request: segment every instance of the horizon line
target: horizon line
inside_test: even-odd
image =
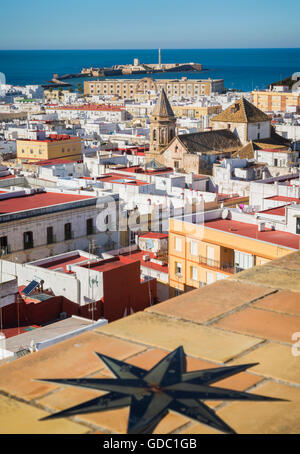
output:
[[[0,49],[0,51],[8,52],[13,51],[115,51],[128,50],[132,51],[151,50],[158,50],[159,48],[154,47],[152,48],[64,48],[60,49],[54,48],[48,48],[32,49],[34,48],[26,49]],[[300,50],[300,47],[240,47],[208,48],[177,48],[173,47],[167,48],[161,48],[161,50],[288,50],[292,49],[296,50]]]

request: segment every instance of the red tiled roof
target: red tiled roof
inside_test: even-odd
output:
[[[272,197],[267,197],[268,200],[272,200],[284,202],[296,202],[300,204],[300,198],[289,197],[281,196],[270,196]]]
[[[151,260],[151,258],[156,259],[154,253],[147,251],[142,251],[138,250],[130,253],[126,253],[119,256],[123,258],[123,260],[124,260],[128,262],[128,263],[136,261],[140,261],[141,266],[153,269],[164,273],[168,273],[168,264],[166,263],[163,265],[151,262],[150,260],[146,261],[142,260],[144,255],[149,255]]]
[[[62,268],[62,272],[66,273],[70,273],[71,272],[67,270],[67,265],[76,264],[77,264],[86,260],[88,260],[88,257],[82,256],[78,253],[75,254],[71,256],[58,258],[56,261],[50,261],[46,263],[39,265],[43,268],[45,268],[53,270],[60,268]]]
[[[0,214],[11,213],[33,209],[38,208],[47,207],[52,205],[56,205],[82,200],[93,198],[92,196],[89,196],[74,194],[56,193],[46,192],[34,194],[18,197],[0,200]]]
[[[260,151],[269,152],[277,152],[275,153],[279,152],[282,153],[282,152],[286,153],[289,151],[286,149],[271,149],[265,148],[267,149],[261,149],[258,151],[262,152]]]
[[[60,134],[62,135],[56,134],[50,134],[49,137],[48,137],[44,139],[17,139],[21,141],[36,142],[43,142],[50,143],[59,141],[74,140],[80,140],[80,137],[75,136],[77,137],[70,136],[66,134]]]
[[[85,105],[78,105],[62,106],[56,107],[56,110],[74,110],[93,111],[123,111],[125,108],[125,106],[114,106],[110,105],[94,104],[87,104]]]
[[[143,238],[148,238],[159,239],[168,238],[169,235],[167,234],[156,232],[150,232],[142,234],[138,237]]]
[[[17,327],[2,329],[2,331],[5,335],[6,338],[8,338],[16,336],[16,335],[24,333],[32,329],[38,328],[41,326],[35,325],[31,325],[27,326]]]
[[[76,160],[66,159],[62,157],[63,158],[59,158],[42,160],[35,162],[29,164],[33,165],[44,166],[49,166],[59,164],[73,163],[78,162],[82,162],[82,160]]]
[[[261,213],[272,214],[278,216],[285,216],[285,209],[286,205],[283,206],[275,207],[268,209],[260,211],[258,212]]]
[[[267,229],[262,232],[258,231],[257,225],[230,220],[217,219],[217,220],[205,221],[205,227],[222,231],[235,235],[243,236],[261,241],[278,245],[292,249],[299,250],[300,240],[300,235],[290,233],[276,230]]]
[[[0,180],[8,179],[13,178],[15,178],[15,175],[11,175],[13,174],[9,175],[8,175],[0,177]]]

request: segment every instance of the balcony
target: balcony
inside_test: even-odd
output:
[[[219,261],[214,260],[206,257],[198,256],[198,260],[197,260],[200,265],[204,265],[215,269],[224,271],[228,273],[233,274],[235,273],[235,268],[233,263],[222,263]]]
[[[56,243],[56,235],[52,235],[51,237],[50,234],[47,238],[47,245],[53,244]]]
[[[34,245],[33,241],[29,241],[29,242],[24,243],[24,250],[31,249],[35,246]]]
[[[96,233],[96,228],[93,226],[89,227],[88,226],[86,234],[87,236],[92,235]]]
[[[64,236],[65,241],[67,241],[73,239],[74,239],[74,232],[72,231],[65,231],[65,238]]]
[[[5,245],[7,246],[3,246],[1,247],[0,245],[0,255],[3,256],[11,253],[11,250],[10,245]]]

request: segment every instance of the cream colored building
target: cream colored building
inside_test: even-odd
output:
[[[204,95],[208,95],[214,92],[220,93],[224,92],[224,79],[187,79],[185,76],[180,79],[153,79],[150,77],[146,77],[141,79],[108,79],[89,81],[84,81],[84,95],[117,95],[121,98],[131,98],[133,99],[148,92],[153,91],[157,93],[164,89],[168,97],[177,96],[186,96],[188,97]]]
[[[214,106],[209,106],[205,107],[194,105],[172,105],[172,109],[176,117],[184,117],[194,119],[201,119],[205,116],[215,115],[220,113],[221,111],[222,113],[222,106],[218,105]]]
[[[239,139],[243,145],[244,145],[251,141],[270,138],[271,134],[271,120],[267,115],[244,98],[241,98],[239,101],[234,103],[222,112],[210,120],[214,130],[224,129],[228,129],[234,133]]]
[[[35,140],[25,139],[21,140],[17,140],[17,159],[19,163],[24,161],[31,162],[52,159],[60,159],[77,160],[82,158],[82,145],[80,137],[72,137],[68,135],[55,135],[53,134],[45,139]]]
[[[300,92],[282,91],[276,91],[267,90],[263,91],[252,91],[252,101],[255,106],[263,111],[267,112],[274,111],[281,111],[285,112],[289,108],[293,107],[300,108]]]
[[[66,93],[70,93],[69,90],[57,89],[44,89],[44,96],[47,102],[53,102],[51,101],[60,102],[64,102],[65,100],[65,95]]]

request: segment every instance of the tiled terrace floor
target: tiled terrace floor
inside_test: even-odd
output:
[[[246,271],[212,285],[192,291],[88,333],[73,338],[44,350],[4,364],[0,366],[0,433],[125,433],[129,409],[116,410],[42,422],[38,419],[52,412],[66,408],[97,396],[97,392],[80,388],[72,388],[32,381],[36,378],[97,377],[110,375],[109,371],[93,352],[97,351],[148,369],[175,347],[182,344],[188,356],[188,369],[193,370],[231,364],[255,362],[260,363],[247,371],[222,381],[216,385],[290,400],[286,402],[211,402],[210,404],[225,421],[239,433],[300,433],[300,356],[292,355],[293,334],[300,331],[300,251],[263,266]],[[176,432],[184,434],[207,433],[219,432],[174,413],[170,413],[156,428],[155,433],[160,434]]]

